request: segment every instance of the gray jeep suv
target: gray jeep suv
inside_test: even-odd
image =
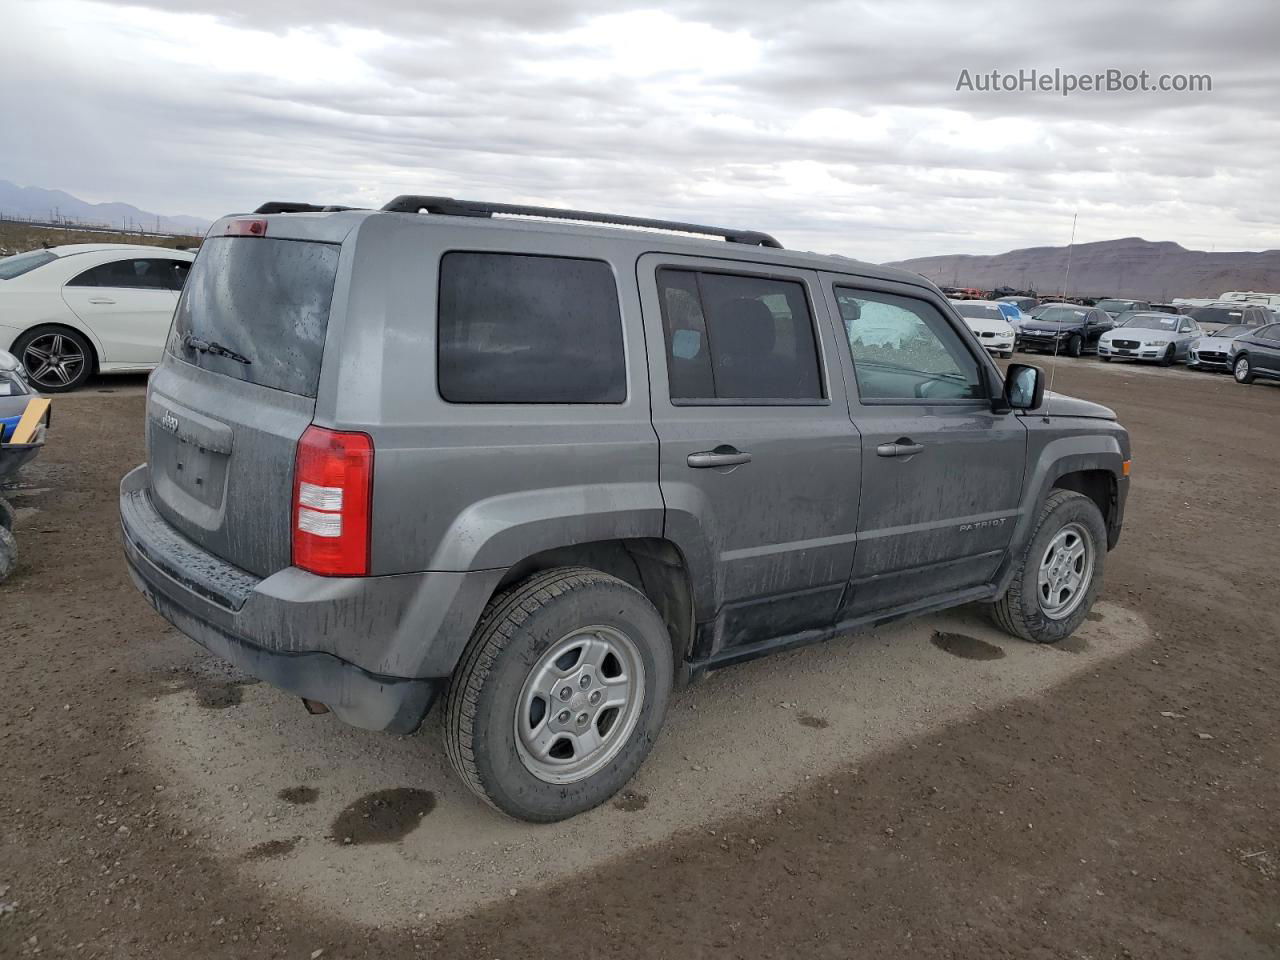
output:
[[[147,463],[124,477],[119,496],[125,553],[136,584],[164,618],[213,653],[355,726],[409,734],[441,697],[448,754],[465,783],[502,813],[532,821],[558,821],[602,803],[632,777],[658,736],[672,687],[759,655],[961,603],[986,602],[1005,631],[1035,642],[1059,641],[1081,624],[1099,589],[1106,552],[1119,536],[1128,484],[1129,436],[1106,407],[1044,392],[1039,369],[1015,364],[1004,378],[939,290],[918,275],[841,258],[786,251],[767,234],[637,218],[412,196],[371,211],[276,203],[216,222],[193,265],[147,397]]]

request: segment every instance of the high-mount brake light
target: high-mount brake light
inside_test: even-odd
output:
[[[294,482],[292,549],[293,565],[312,573],[325,576],[365,576],[369,574],[372,488],[374,449],[372,439],[365,433],[333,431],[312,424],[298,441]]]
[[[228,220],[224,226],[224,236],[264,237],[267,233],[268,221],[264,219],[247,219],[242,218]]]

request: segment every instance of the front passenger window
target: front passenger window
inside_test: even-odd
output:
[[[837,287],[835,291],[854,366],[859,394],[863,400],[954,400],[986,398],[987,393],[978,361],[963,343],[960,336],[935,306],[923,300],[886,293]]]

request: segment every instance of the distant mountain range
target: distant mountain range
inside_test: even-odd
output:
[[[1175,297],[1216,297],[1229,290],[1280,291],[1280,249],[1261,252],[1210,252],[1189,250],[1173,242],[1152,242],[1132,237],[1107,241],[1077,244],[1072,251],[1067,293],[1074,296],[1116,296],[1165,302]],[[889,264],[924,275],[938,285],[972,287],[989,290],[1004,286],[1036,291],[1043,296],[1062,294],[1068,254],[1068,247],[1034,247],[991,256],[956,255],[916,258]]]
[[[203,235],[210,225],[210,221],[195,217],[162,215],[146,211],[125,203],[89,203],[63,191],[21,186],[5,180],[0,180],[0,217],[14,217],[43,220],[66,219],[86,224],[111,226],[116,228]]]

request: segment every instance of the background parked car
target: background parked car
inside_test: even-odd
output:
[[[1252,330],[1232,342],[1232,368],[1235,379],[1238,383],[1250,384],[1258,377],[1280,380],[1280,322]]]
[[[1278,319],[1272,312],[1262,305],[1233,302],[1219,302],[1210,305],[1189,307],[1186,311],[1207,333],[1214,333],[1227,326],[1243,325],[1256,327],[1274,322]]]
[[[1191,318],[1175,314],[1136,313],[1124,323],[1103,334],[1098,341],[1098,355],[1105,361],[1117,358],[1155,361],[1167,366],[1188,357],[1192,343],[1204,333]]]
[[[93,373],[147,372],[159,363],[175,306],[195,254],[151,246],[120,244],[75,244],[28,252],[0,260],[0,350],[7,350],[19,358],[33,383],[44,392],[65,392],[79,387]]]
[[[1015,304],[1007,302],[998,301],[994,301],[1015,332],[1020,329],[1026,318],[1026,314]]]
[[[1019,349],[1061,353],[1075,357],[1095,349],[1102,334],[1114,327],[1114,321],[1104,310],[1067,303],[1049,303],[1038,307],[1024,323],[1017,335],[1017,345]]]
[[[996,298],[995,302],[1012,304],[1025,314],[1035,309],[1040,303],[1038,298],[1026,296],[1007,296]]]
[[[1005,358],[1012,358],[1016,334],[1015,329],[1008,321],[1002,309],[1004,305],[991,301],[971,300],[961,301],[951,300],[952,305],[965,321],[966,324],[979,340],[982,346],[991,354]]]
[[[1244,325],[1236,325],[1222,328],[1216,332],[1196,339],[1191,345],[1187,363],[1188,367],[1194,369],[1230,371],[1234,341],[1239,337],[1247,334],[1257,328]]]
[[[1116,319],[1120,314],[1130,311],[1147,311],[1151,309],[1151,304],[1145,301],[1109,298],[1097,301],[1094,306],[1104,311]]]

